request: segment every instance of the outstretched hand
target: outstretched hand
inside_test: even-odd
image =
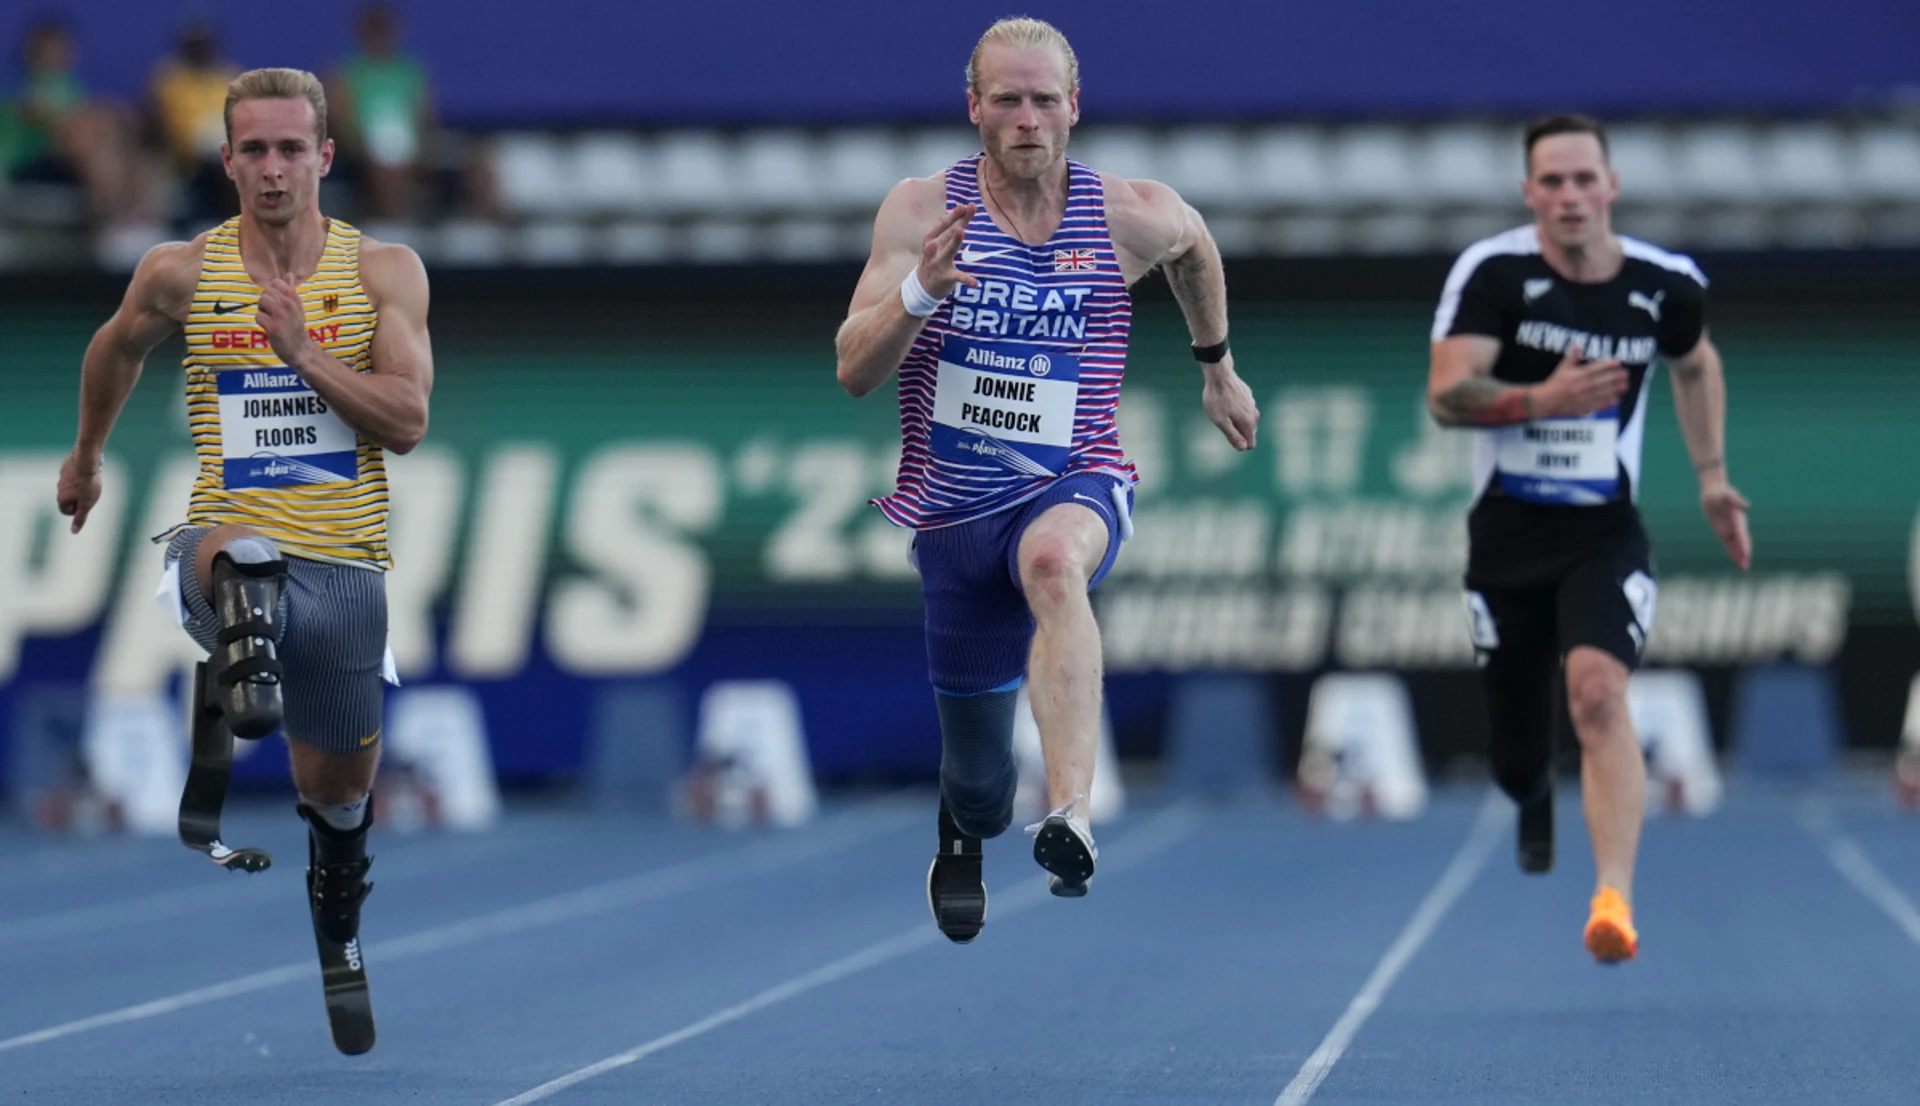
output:
[[[1701,506],[1710,526],[1725,548],[1731,560],[1742,571],[1748,570],[1751,562],[1752,545],[1747,516],[1749,505],[1745,497],[1723,479],[1704,485],[1701,494]]]
[[[923,238],[922,253],[917,272],[922,287],[936,299],[943,299],[961,285],[978,286],[978,279],[958,269],[956,259],[963,247],[965,228],[977,210],[974,204],[960,204],[945,214]]]
[[[1248,385],[1236,375],[1230,361],[1206,367],[1203,391],[1203,409],[1209,418],[1221,431],[1236,450],[1243,452],[1253,449],[1256,443],[1259,410]]]
[[[91,471],[82,471],[76,454],[70,453],[62,462],[57,487],[57,504],[61,514],[72,518],[70,533],[76,534],[81,531],[92,509],[101,497],[102,484],[99,472],[99,460]]]

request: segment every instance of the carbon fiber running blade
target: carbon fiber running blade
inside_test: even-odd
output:
[[[315,936],[321,964],[325,1002],[331,1035],[337,1049],[343,1054],[358,1055],[371,1050],[377,1041],[366,971],[358,937],[344,945],[331,940],[321,933],[316,919]]]
[[[195,696],[189,728],[192,736],[191,759],[179,809],[178,830],[182,843],[206,854],[217,864],[231,871],[257,872],[266,870],[272,863],[271,854],[262,849],[243,847],[235,850],[220,841],[221,816],[230,781],[234,738],[221,719],[218,710],[205,704],[203,693]],[[204,690],[207,678],[207,663],[199,662],[195,670],[196,685]]]

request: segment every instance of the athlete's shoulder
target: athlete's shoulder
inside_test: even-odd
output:
[[[1667,250],[1643,240],[1621,235],[1619,240],[1627,265],[1643,268],[1665,276],[1668,282],[1683,288],[1705,289],[1709,283],[1707,277],[1691,257]]]
[[[1187,226],[1186,217],[1187,206],[1176,190],[1166,184],[1148,179],[1131,179],[1098,171],[1109,233],[1115,243],[1144,259],[1150,267],[1178,249]]]
[[[882,203],[878,217],[884,220],[897,220],[929,228],[947,212],[947,170],[942,170],[929,176],[903,178],[891,188]]]
[[[188,315],[204,262],[207,242],[213,232],[207,231],[190,240],[159,243],[149,248],[136,267],[129,290],[130,297],[143,305],[184,321]]]
[[[1109,218],[1156,213],[1169,214],[1178,213],[1185,203],[1175,189],[1161,182],[1149,179],[1132,179],[1089,168],[1099,179]]]
[[[360,278],[369,295],[377,302],[387,297],[425,294],[428,287],[428,276],[423,262],[415,250],[405,244],[385,242],[361,235],[359,249]]]

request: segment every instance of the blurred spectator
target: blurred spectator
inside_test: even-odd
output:
[[[173,53],[161,61],[154,71],[151,88],[155,117],[176,170],[186,184],[189,221],[196,223],[224,219],[238,213],[237,194],[226,176],[221,157],[221,146],[225,138],[224,107],[228,82],[240,72],[237,65],[221,57],[216,32],[208,22],[195,18],[183,28]]]
[[[94,224],[107,228],[127,221],[152,221],[158,194],[142,176],[131,115],[115,104],[91,98],[74,71],[76,44],[67,25],[50,16],[33,24],[24,38],[21,54],[23,76],[13,96],[0,105],[0,166],[10,180],[78,184],[84,191]]]
[[[330,112],[341,151],[350,168],[363,182],[365,210],[370,218],[390,222],[407,220],[416,215],[417,194],[427,166],[427,154],[434,127],[431,89],[425,66],[400,49],[401,30],[398,14],[388,4],[376,2],[364,5],[357,18],[356,36],[359,52],[342,65],[330,84]]]

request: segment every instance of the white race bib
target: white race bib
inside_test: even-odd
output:
[[[1025,475],[1054,476],[1066,470],[1073,438],[1073,426],[1078,397],[1079,358],[1074,354],[1013,342],[979,342],[948,335],[943,341],[938,363],[931,443],[935,456],[967,466],[992,461]]]
[[[1574,505],[1596,505],[1608,502],[1618,493],[1620,461],[1618,455],[1618,406],[1585,417],[1541,419],[1500,429],[1497,433],[1497,462],[1501,489],[1511,496],[1535,502]]]
[[[225,370],[217,373],[225,486],[229,489],[267,488],[354,481],[358,476],[358,437],[292,369],[280,367]]]

